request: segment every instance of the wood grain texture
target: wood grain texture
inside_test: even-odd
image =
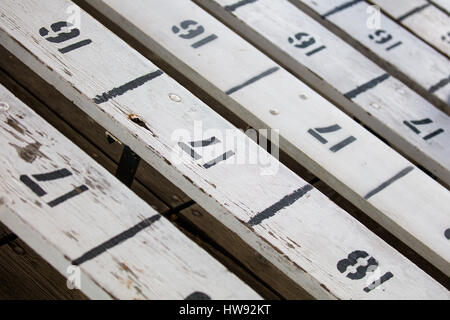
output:
[[[264,51],[337,105],[343,107],[344,111],[359,119],[401,151],[450,185],[450,118],[392,76],[352,98],[346,96],[357,88],[387,73],[304,13],[298,10],[287,1],[260,0],[239,8],[231,13],[226,8],[235,2],[231,0],[196,0],[219,19],[231,26],[237,32],[245,36],[250,42]],[[418,134],[404,123],[412,119],[424,119],[427,118],[436,119],[430,126],[430,132],[440,129],[445,131],[431,139],[424,140],[426,133]],[[311,55],[306,54],[326,45],[319,53]],[[296,35],[300,35],[300,41],[293,42]]]
[[[81,267],[81,289],[89,298],[150,299],[183,299],[197,291],[203,292],[214,299],[257,298],[255,293],[179,231],[101,167],[1,86],[0,100],[10,107],[0,113],[0,137],[3,150],[1,176],[1,195],[0,220],[61,273],[66,275],[71,264]],[[76,193],[62,201],[60,196],[74,189]],[[56,177],[60,170],[66,170],[61,179]]]
[[[450,275],[448,241],[442,234],[450,222],[448,212],[449,192],[379,140],[315,92],[197,6],[189,1],[165,1],[163,6],[157,2],[135,1],[133,6],[127,6],[121,1],[89,1],[142,43],[152,49],[236,114],[257,129],[272,128],[280,130],[280,145],[283,150],[317,176],[426,258],[445,273]],[[197,23],[192,31],[200,27],[205,30],[203,37],[213,34],[218,35],[217,39],[197,49],[190,46],[198,40],[185,41],[171,30],[188,19]],[[158,12],[149,21],[148,12]],[[321,131],[324,136],[318,137],[317,130]],[[409,219],[414,211],[415,220]]]
[[[40,28],[65,19],[69,1],[55,1],[41,2],[29,0],[18,3],[13,1],[1,2],[0,9],[0,41],[7,48],[83,110],[180,188],[220,222],[222,227],[230,230],[280,270],[294,284],[302,288],[315,298],[371,299],[384,298],[449,298],[449,292],[318,192],[272,158],[268,158],[279,170],[273,175],[267,175],[262,164],[236,164],[233,158],[207,169],[200,163],[179,155],[179,137],[173,137],[174,131],[182,129],[193,134],[195,121],[202,121],[204,129],[215,129],[214,134],[224,136],[226,130],[234,130],[232,126],[174,81],[163,74],[141,86],[121,95],[125,83],[137,84],[156,72],[157,68],[86,14],[81,12],[83,39],[89,38],[92,43],[68,54],[58,52],[59,47],[38,36]],[[348,275],[356,270],[337,268],[346,262],[354,251],[375,259],[385,273],[393,273],[395,278],[368,292],[363,288],[372,288],[373,279],[365,273],[355,272],[363,279],[353,280]],[[235,149],[266,154],[239,131]],[[261,213],[268,218],[258,225],[248,223]],[[267,215],[272,208],[281,208],[279,214]],[[28,12],[40,13],[31,20]],[[417,169],[411,177],[422,176]],[[298,201],[291,201],[293,197],[304,196]],[[288,196],[288,202],[279,202]]]
[[[424,0],[417,1],[405,0],[390,1],[388,0],[370,0],[370,2],[380,7],[386,14],[420,38],[448,57],[450,56],[450,43],[449,32],[450,18],[448,14],[437,7]]]
[[[369,4],[364,1],[330,0],[315,1],[311,0],[288,0],[295,5],[322,23],[382,67],[398,78],[446,113],[450,115],[450,64],[448,58],[435,50],[423,41],[384,14],[381,14],[381,28],[368,29],[368,22],[370,18],[368,11]],[[355,3],[352,5],[345,5]]]

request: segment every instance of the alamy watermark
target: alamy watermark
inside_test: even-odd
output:
[[[67,8],[66,12],[69,16],[66,21],[68,30],[69,29],[80,29],[81,27],[81,8],[76,5],[72,5]]]
[[[258,130],[252,129],[244,130],[233,128],[222,130],[211,128],[205,129],[202,121],[195,121],[193,132],[186,129],[179,129],[172,132],[171,140],[176,142],[177,146],[172,153],[171,161],[175,164],[180,164],[187,161],[193,161],[206,169],[212,168],[218,165],[255,165],[259,166],[261,175],[275,175],[279,169],[279,130],[273,129],[264,129]]]
[[[366,12],[369,16],[366,22],[366,25],[369,30],[377,30],[381,29],[381,12],[380,7],[376,6],[377,5],[367,6]]]
[[[66,284],[68,289],[70,290],[74,290],[76,289],[81,290],[81,271],[79,267],[77,266],[70,265],[66,270],[67,277],[67,281]]]

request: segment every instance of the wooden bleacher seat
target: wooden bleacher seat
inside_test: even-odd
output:
[[[230,0],[203,0],[198,2],[224,22],[268,53],[278,62],[332,101],[337,106],[342,106],[344,111],[360,120],[391,144],[446,183],[450,185],[450,146],[447,142],[450,134],[450,120],[448,116],[361,54],[286,0],[280,1],[261,0],[243,5],[230,11]],[[426,119],[430,122],[415,127],[414,123],[420,122]]]
[[[258,299],[258,295],[251,289],[180,232],[168,221],[145,203],[109,173],[0,85],[0,143],[2,147],[0,164],[0,220],[65,276],[75,275],[79,266],[81,291],[89,297],[96,299],[184,299],[193,295],[221,299]]]
[[[213,238],[223,238],[222,245],[252,272],[285,298],[345,299],[450,299],[449,291],[307,182],[295,174],[183,87],[84,11],[80,11],[80,25],[72,26],[67,23],[67,8],[75,8],[71,1],[6,0],[0,3],[0,44],[82,111],[124,147],[119,177],[128,185],[132,183],[138,162],[151,166],[197,203],[182,210],[182,215],[192,215],[191,221]],[[445,210],[449,201],[448,191],[324,99],[190,1],[134,2],[125,6],[120,1],[89,1],[99,10],[114,20],[120,20],[119,26],[193,81],[254,128],[281,128],[281,148],[377,220],[448,275],[449,257],[447,252],[449,220]],[[121,201],[120,192],[103,194],[101,188],[79,185],[75,181],[70,199],[64,202],[69,208],[38,223],[40,234],[58,220],[58,230],[74,221],[87,228],[76,234],[57,233],[42,243],[39,236],[32,239],[11,221],[0,219],[49,261],[54,257],[46,254],[50,240],[69,238],[67,254],[53,263],[62,273],[67,264],[80,265],[84,275],[107,265],[115,269],[109,274],[95,273],[101,284],[89,286],[89,297],[150,298],[258,298],[256,294],[205,253],[203,257],[185,252],[189,241],[180,235],[173,247],[156,234],[173,227],[163,218],[156,219],[150,208],[137,198],[148,213],[143,215],[129,209],[129,201]],[[157,251],[159,264],[168,274],[178,266],[164,267],[163,261],[189,256],[191,264],[208,271],[208,277],[201,281],[193,275],[204,287],[182,291],[196,281],[179,284],[187,271],[176,272],[169,277],[178,280],[160,287],[133,287],[135,276],[149,261],[139,258],[141,250],[145,256]],[[122,210],[99,210],[102,216],[93,216],[89,211],[67,216],[67,210],[75,211],[86,207],[87,202],[79,200],[91,191],[97,191],[100,197],[115,197],[106,204]],[[21,179],[42,194],[30,181],[49,178],[40,172]],[[78,171],[69,176],[67,171],[59,171],[67,180],[91,173],[74,166]],[[147,227],[131,239],[105,251],[119,239],[139,231],[141,227]],[[106,188],[131,192],[111,177]],[[73,149],[57,145],[53,139],[51,152],[63,153]],[[44,192],[64,191],[55,179]],[[26,121],[32,113],[25,107],[28,115],[17,121],[33,133]],[[166,248],[176,247],[177,253],[152,247],[153,241]],[[86,251],[77,240],[85,235],[90,249]],[[76,157],[57,157],[64,164],[75,163]],[[43,142],[38,151],[47,156],[51,153]],[[103,240],[98,231],[117,231]],[[61,198],[47,201],[57,211]],[[104,223],[106,216],[113,217],[115,228]],[[209,271],[222,274],[220,278],[211,279]],[[230,131],[235,139],[230,147],[227,143]],[[99,167],[94,176],[108,176]],[[262,159],[265,163],[249,163],[248,159]],[[2,123],[0,114],[0,123],[10,131],[11,123]],[[48,161],[43,156],[33,163]],[[158,13],[148,20],[148,12]],[[104,202],[98,201],[93,204],[101,207]],[[208,263],[217,265],[213,271]]]
[[[90,0],[91,4],[118,24],[149,49],[154,51],[184,75],[194,81],[224,106],[253,127],[259,129],[271,128],[280,130],[280,148],[403,241],[446,274],[450,275],[450,254],[444,233],[450,223],[447,211],[450,195],[446,189],[374,136],[334,106],[191,1],[170,0],[165,2],[136,0],[131,7],[119,0]],[[214,39],[200,47],[192,45],[206,37],[210,38],[210,34],[216,35]],[[149,22],[147,12],[157,13]],[[192,36],[200,32],[199,40]]]
[[[294,4],[321,22],[366,55],[415,90],[449,115],[450,111],[449,103],[450,91],[450,66],[448,58],[438,52],[407,30],[385,15],[381,14],[382,28],[371,30],[367,29],[368,12],[368,3],[364,1],[340,0],[322,0],[318,1],[312,0],[289,0]]]
[[[371,3],[380,7],[386,14],[420,38],[448,57],[450,56],[450,42],[446,39],[448,36],[448,21],[449,17],[447,12],[443,11],[428,1],[424,0],[398,0],[394,1],[386,0],[370,0]]]

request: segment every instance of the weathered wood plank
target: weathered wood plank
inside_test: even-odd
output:
[[[10,270],[11,274],[0,274],[0,285],[4,278],[8,281],[9,287],[17,285],[17,290],[8,294],[8,289],[2,292],[0,287],[0,299],[21,299],[33,297],[46,299],[52,297],[59,299],[68,299],[73,298],[72,291],[67,289],[65,278],[46,262],[37,255],[20,240],[13,241],[26,249],[26,254],[22,256],[20,261],[10,265],[11,258],[0,259],[0,269]],[[239,261],[231,258],[227,252],[218,250],[216,244],[208,238],[204,238],[199,229],[182,219],[178,219],[179,215],[176,210],[170,209],[152,193],[161,194],[161,189],[150,191],[136,179],[131,188],[138,196],[150,205],[157,211],[171,218],[176,227],[233,273],[235,274],[265,299],[277,299],[281,298],[243,267]],[[0,78],[3,85],[24,103],[35,111],[55,128],[84,151],[112,174],[116,173],[117,165],[71,127],[52,112],[48,106],[44,105],[0,69]],[[47,288],[52,285],[46,282],[48,278],[51,283],[52,277],[64,279],[64,282],[58,283],[57,290]],[[11,67],[15,68],[15,75],[19,74],[30,77],[25,70],[14,63]],[[30,283],[21,277],[20,272],[24,269],[34,281]],[[71,109],[72,113],[81,112],[76,106],[64,106]],[[41,81],[36,81],[35,75],[32,81],[41,87],[45,86]],[[39,266],[39,272],[31,272],[33,264]],[[0,226],[0,238],[8,233]],[[6,249],[3,251],[9,258],[11,250]],[[19,267],[21,269],[16,273],[12,272]],[[12,59],[6,58],[11,65]],[[164,185],[171,184],[165,180]],[[154,172],[150,177],[155,178]],[[29,290],[34,291],[29,294]],[[0,52],[0,61],[2,56]]]
[[[57,114],[50,109],[33,96],[26,90],[11,78],[7,74],[0,70],[1,84],[28,106],[31,108],[56,129],[79,147],[92,158],[112,174],[115,174],[117,170],[117,164],[113,161],[99,149],[88,141],[80,132],[78,132],[71,126],[59,118],[60,114]],[[139,181],[135,180],[131,186],[131,189],[142,199],[149,204],[152,208],[161,213],[169,210],[169,207],[151,192],[143,185]],[[21,73],[25,73],[22,69],[18,68],[15,70]],[[0,60],[2,57],[0,53]],[[12,67],[17,67],[16,65]]]
[[[114,164],[118,164],[123,150],[123,145],[108,142],[105,129],[102,127],[65,97],[37,75],[3,47],[0,47],[0,65],[14,80],[22,85],[36,97],[46,105],[55,114],[62,119],[99,150],[109,157]],[[191,200],[180,190],[166,179],[157,171],[146,163],[141,161],[136,174],[136,180],[132,187],[133,191],[137,192],[141,199],[144,195],[141,189],[145,187],[150,190],[167,204],[173,208],[185,204]],[[110,167],[99,152],[89,149],[85,149],[81,146],[82,149],[111,172],[115,172],[116,167]],[[34,110],[54,126],[56,125],[51,120],[51,115],[45,111],[45,107],[41,109],[39,104],[29,103],[30,107],[35,108]],[[155,198],[150,204],[156,207],[158,212],[163,212],[168,208]],[[75,142],[79,145],[77,136],[70,134],[69,139]],[[61,132],[68,133],[61,127],[56,128]],[[151,200],[147,197],[143,197],[144,201]],[[24,100],[24,96],[20,95],[19,98]],[[137,189],[140,183],[142,188]],[[8,87],[7,82],[4,86]]]
[[[195,292],[203,292],[214,299],[247,298],[258,298],[254,292],[201,249],[106,171],[28,108],[1,85],[0,90],[1,111],[0,116],[0,140],[3,147],[2,152],[0,176],[0,220],[31,247],[54,266],[62,274],[76,272],[69,267],[80,267],[81,289],[89,298],[153,299],[183,299]]]
[[[450,223],[448,214],[449,192],[383,143],[342,112],[193,3],[186,1],[164,1],[164,5],[155,1],[151,2],[136,0],[133,6],[126,6],[122,1],[89,1],[145,45],[152,49],[186,76],[191,78],[221,103],[257,129],[271,128],[280,129],[280,145],[283,150],[316,175],[447,274],[450,274],[448,244],[443,232]],[[181,36],[190,37],[197,32],[205,30],[199,38],[187,40],[179,37],[179,28],[194,22],[182,22],[187,20],[196,22],[195,27],[189,26]],[[191,46],[211,34],[218,36],[215,40],[196,49]],[[147,12],[156,13],[149,21]],[[414,211],[415,220],[409,219]]]
[[[418,0],[414,1],[408,0],[398,0],[394,1],[386,0],[370,0],[370,2],[380,7],[386,14],[420,38],[448,57],[450,56],[450,40],[448,38],[450,19],[447,13],[444,12],[432,4],[424,0]]]
[[[297,9],[287,1],[260,0],[231,11],[230,6],[236,1],[230,0],[197,0],[197,2],[232,28],[294,73],[351,115],[356,117],[398,149],[450,185],[450,118],[396,79],[388,75],[378,84],[374,83],[372,87],[352,95],[355,90],[387,74],[384,71],[368,59],[304,13]],[[411,129],[411,119],[427,119],[434,119],[430,132],[442,132],[429,140],[427,132],[419,134]]]
[[[423,96],[446,113],[450,115],[450,64],[448,58],[435,50],[423,41],[382,13],[379,29],[375,22],[376,13],[369,9],[369,4],[364,1],[338,0],[288,0],[295,5],[319,21],[370,58]]]
[[[288,278],[290,286],[317,298],[355,298],[366,299],[389,298],[449,298],[449,292],[313,188],[266,153],[240,131],[235,133],[235,128],[174,81],[160,71],[151,63],[81,10],[82,36],[78,39],[91,39],[90,44],[66,54],[58,50],[62,47],[46,40],[38,35],[41,28],[66,19],[66,9],[73,4],[69,1],[46,1],[27,0],[22,2],[4,1],[0,4],[0,42],[41,76],[128,146],[184,191],[219,221],[222,228],[227,229],[242,239]],[[208,144],[212,137],[225,137],[231,130],[235,135],[234,145],[220,146],[221,152],[235,150],[237,155],[209,168],[205,165],[219,153],[218,149],[201,154],[206,158],[201,161],[194,161],[183,153],[178,142],[188,142],[181,133]],[[365,264],[382,273],[358,273],[347,264],[356,266],[358,257],[368,259]],[[263,159],[269,162],[254,164],[239,157],[247,151],[251,159]],[[415,182],[423,176],[418,169],[407,177]],[[205,130],[209,129],[214,131],[196,133],[200,121]],[[150,80],[144,85],[138,86],[144,80]],[[390,192],[398,192],[398,185]]]

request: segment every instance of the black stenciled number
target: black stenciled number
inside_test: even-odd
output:
[[[310,134],[320,142],[323,144],[327,144],[328,140],[323,137],[322,134],[327,134],[331,133],[336,132],[342,129],[338,124],[337,124],[327,127],[317,128],[313,129],[309,129],[308,132]],[[339,151],[357,140],[354,136],[350,136],[349,137],[337,143],[331,147],[330,146],[330,151],[334,152],[334,153]]]
[[[415,133],[417,134],[421,134],[421,131],[416,127],[418,126],[422,126],[432,124],[433,122],[431,119],[427,118],[426,119],[418,120],[406,121],[402,122]],[[429,140],[435,137],[444,132],[444,129],[440,128],[428,134],[427,134],[422,138],[425,140]]]
[[[289,43],[293,44],[295,47],[300,48],[306,48],[316,43],[315,39],[307,33],[303,32],[302,32],[295,34],[295,39],[299,41],[296,41],[291,37],[288,38]]]
[[[315,38],[310,35],[307,33],[303,32],[299,32],[293,37],[289,37],[287,42],[291,43],[294,47],[301,49],[305,49],[315,44],[316,42]],[[307,56],[311,56],[316,53],[326,48],[327,47],[322,45],[306,53]]]
[[[179,38],[180,37],[184,39],[191,39],[200,35],[204,33],[205,30],[203,26],[199,25],[196,21],[190,20],[186,20],[180,23],[180,27],[186,32],[179,34]],[[176,34],[180,33],[180,28],[176,26],[172,26],[172,31]]]
[[[372,266],[377,267],[379,263],[365,251],[354,251],[348,255],[347,259],[340,260],[337,265],[337,269],[342,273],[346,272],[349,266],[355,267],[357,265],[355,272],[349,272],[346,276],[350,279],[355,280],[359,280],[365,277],[367,273],[368,268]],[[362,258],[366,260],[366,265],[358,265],[358,260]]]
[[[194,292],[185,298],[185,300],[211,300],[211,297],[206,294],[205,293],[196,291],[197,292]]]
[[[214,145],[220,143],[220,140],[213,136],[212,138],[200,141],[192,141],[187,144],[183,142],[178,142],[178,146],[186,153],[191,156],[195,160],[199,160],[203,158],[196,152],[195,152],[193,148],[203,148]],[[209,169],[222,161],[224,161],[236,154],[232,151],[227,151],[220,156],[202,165],[205,169]]]
[[[379,265],[377,260],[364,251],[356,250],[349,254],[347,258],[340,260],[337,264],[337,269],[342,273],[346,273],[350,268],[350,272],[347,273],[346,277],[352,280],[360,280],[366,277],[368,272],[373,272],[377,269]],[[393,277],[392,272],[388,272],[376,280],[366,287],[364,289],[365,292],[369,292]]]
[[[75,38],[80,36],[80,29],[73,27],[73,25],[64,21],[60,21],[55,23],[50,26],[51,30],[56,36],[49,36],[50,32],[47,28],[43,27],[39,30],[39,34],[43,37],[48,41],[54,43],[61,43]],[[93,42],[89,39],[83,40],[67,46],[58,50],[64,54],[89,44]]]
[[[193,39],[203,34],[205,31],[204,27],[200,25],[196,21],[192,20],[183,20],[179,26],[172,26],[172,33],[177,34],[180,38],[188,40]],[[210,35],[205,37],[190,45],[195,49],[200,47],[218,38],[214,33]]]
[[[71,176],[72,174],[69,170],[65,169],[55,171],[51,172],[42,174],[36,174],[31,176],[37,181],[40,182],[45,182],[57,180],[65,178]],[[52,208],[88,190],[88,186],[82,185],[77,187],[76,187],[71,191],[47,203]],[[20,175],[20,181],[21,181],[38,196],[42,197],[48,193],[37,183],[27,175]]]
[[[401,41],[391,44],[393,39],[393,36],[386,31],[381,29],[377,29],[374,33],[369,35],[368,37],[376,43],[381,45],[385,44],[389,44],[389,45],[386,49],[386,51],[389,51],[401,45],[402,43]]]
[[[391,40],[392,40],[393,36],[388,33],[384,30],[378,29],[380,30],[376,30],[373,35],[369,35],[369,38],[373,40],[378,44],[383,44]]]

